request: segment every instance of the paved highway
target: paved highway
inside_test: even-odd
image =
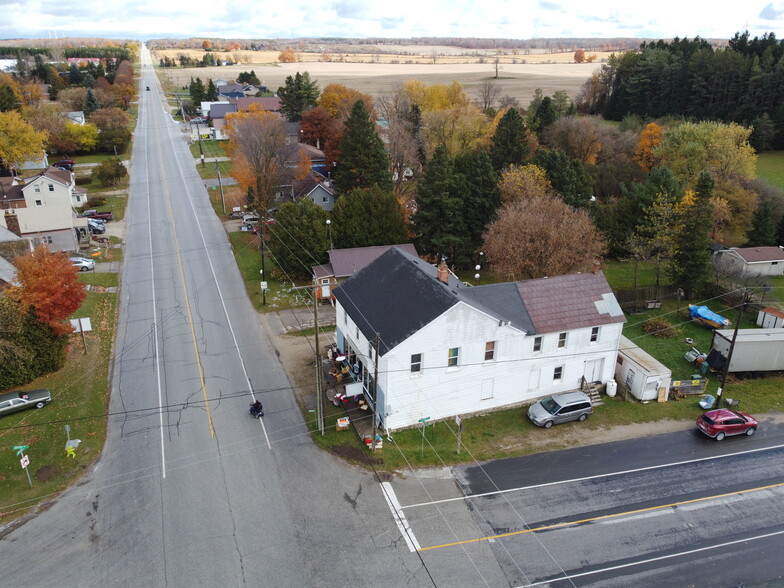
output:
[[[421,492],[415,485],[398,483],[395,487],[401,510],[415,535],[426,564],[433,553],[470,551],[480,544],[491,546],[510,586],[681,586],[708,587],[749,586],[768,581],[784,583],[784,465],[784,427],[765,417],[756,437],[729,438],[717,443],[694,430],[456,468],[452,472],[463,492],[452,495]],[[442,513],[461,513],[470,510],[482,532],[472,536],[455,533]]]
[[[145,48],[141,87],[139,116],[132,155],[130,196],[126,217],[126,240],[106,447],[94,470],[41,514],[2,538],[2,586],[288,586],[433,585],[419,557],[408,549],[392,517],[381,487],[373,476],[329,457],[313,447],[278,358],[248,299],[225,234],[210,205],[180,126],[169,117]],[[250,418],[246,409],[254,396],[263,401],[267,416],[261,421]]]

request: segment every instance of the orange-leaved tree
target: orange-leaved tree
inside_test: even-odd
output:
[[[634,158],[643,170],[649,173],[651,169],[657,165],[658,159],[654,154],[654,150],[663,140],[663,129],[655,123],[649,123],[641,133],[639,142],[636,150],[634,154]]]
[[[229,139],[227,151],[232,161],[232,173],[244,191],[252,187],[256,202],[248,202],[251,207],[258,204],[263,211],[269,209],[274,189],[281,184],[285,173],[286,155],[284,149],[286,145],[285,129],[281,118],[275,114],[261,109],[259,105],[253,103],[249,111],[234,113],[227,116],[225,129]]]
[[[9,298],[15,302],[22,313],[26,313],[31,306],[38,320],[49,325],[55,333],[62,335],[71,332],[70,324],[64,320],[79,308],[86,295],[85,284],[78,280],[78,271],[63,253],[49,251],[44,245],[40,245],[31,252],[15,258],[16,276],[19,285],[12,285],[6,291]]]

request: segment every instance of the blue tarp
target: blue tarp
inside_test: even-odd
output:
[[[705,306],[692,306],[689,307],[690,317],[702,319],[716,324],[716,326],[725,326],[729,324],[729,321],[725,318],[713,312]]]

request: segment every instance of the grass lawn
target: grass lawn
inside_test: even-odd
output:
[[[784,191],[784,151],[763,152],[758,156],[757,167],[757,175],[780,189]]]
[[[225,148],[227,141],[206,140],[202,139],[201,144],[206,158],[217,157],[226,157],[227,155]],[[189,147],[192,154],[195,159],[200,158],[199,142],[197,141],[191,143]]]
[[[230,240],[237,264],[246,287],[247,292],[255,309],[260,312],[266,312],[277,311],[305,305],[309,299],[308,290],[298,290],[292,289],[292,283],[276,281],[273,277],[275,266],[268,256],[265,265],[268,284],[267,299],[267,305],[262,304],[262,293],[260,287],[260,280],[261,260],[258,237],[248,232],[234,232],[229,234]],[[307,281],[297,286],[311,283]]]
[[[230,161],[221,161],[219,162],[206,162],[203,167],[200,163],[196,163],[196,168],[199,174],[202,179],[217,178],[218,176],[218,169],[220,169],[221,178],[226,178],[231,176],[231,171],[232,165]]]
[[[631,261],[622,261],[608,260],[602,263],[601,268],[610,286],[615,289],[630,289],[634,287],[634,280],[635,264]],[[637,287],[651,287],[655,285],[655,276],[656,270],[654,262],[642,262],[637,265]],[[669,283],[669,279],[666,276],[662,267],[660,278],[660,284],[665,285]]]
[[[106,432],[107,383],[117,304],[117,294],[89,293],[83,304],[74,317],[90,317],[93,331],[86,333],[87,351],[85,355],[81,335],[71,335],[66,365],[59,371],[37,379],[22,388],[29,389],[45,387],[51,389],[53,401],[41,410],[32,409],[4,417],[0,423],[0,469],[0,519],[4,522],[25,514],[39,502],[62,491],[86,471],[102,450]],[[28,445],[27,455],[30,459],[29,471],[33,485],[31,489],[24,471],[10,446]],[[71,426],[70,438],[81,440],[75,459],[67,458],[64,449],[66,440],[65,423]]]

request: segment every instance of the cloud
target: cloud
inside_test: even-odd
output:
[[[768,3],[760,12],[759,17],[765,20],[769,20],[776,21],[781,20],[784,15],[784,4],[779,3],[777,6],[772,3]]]

